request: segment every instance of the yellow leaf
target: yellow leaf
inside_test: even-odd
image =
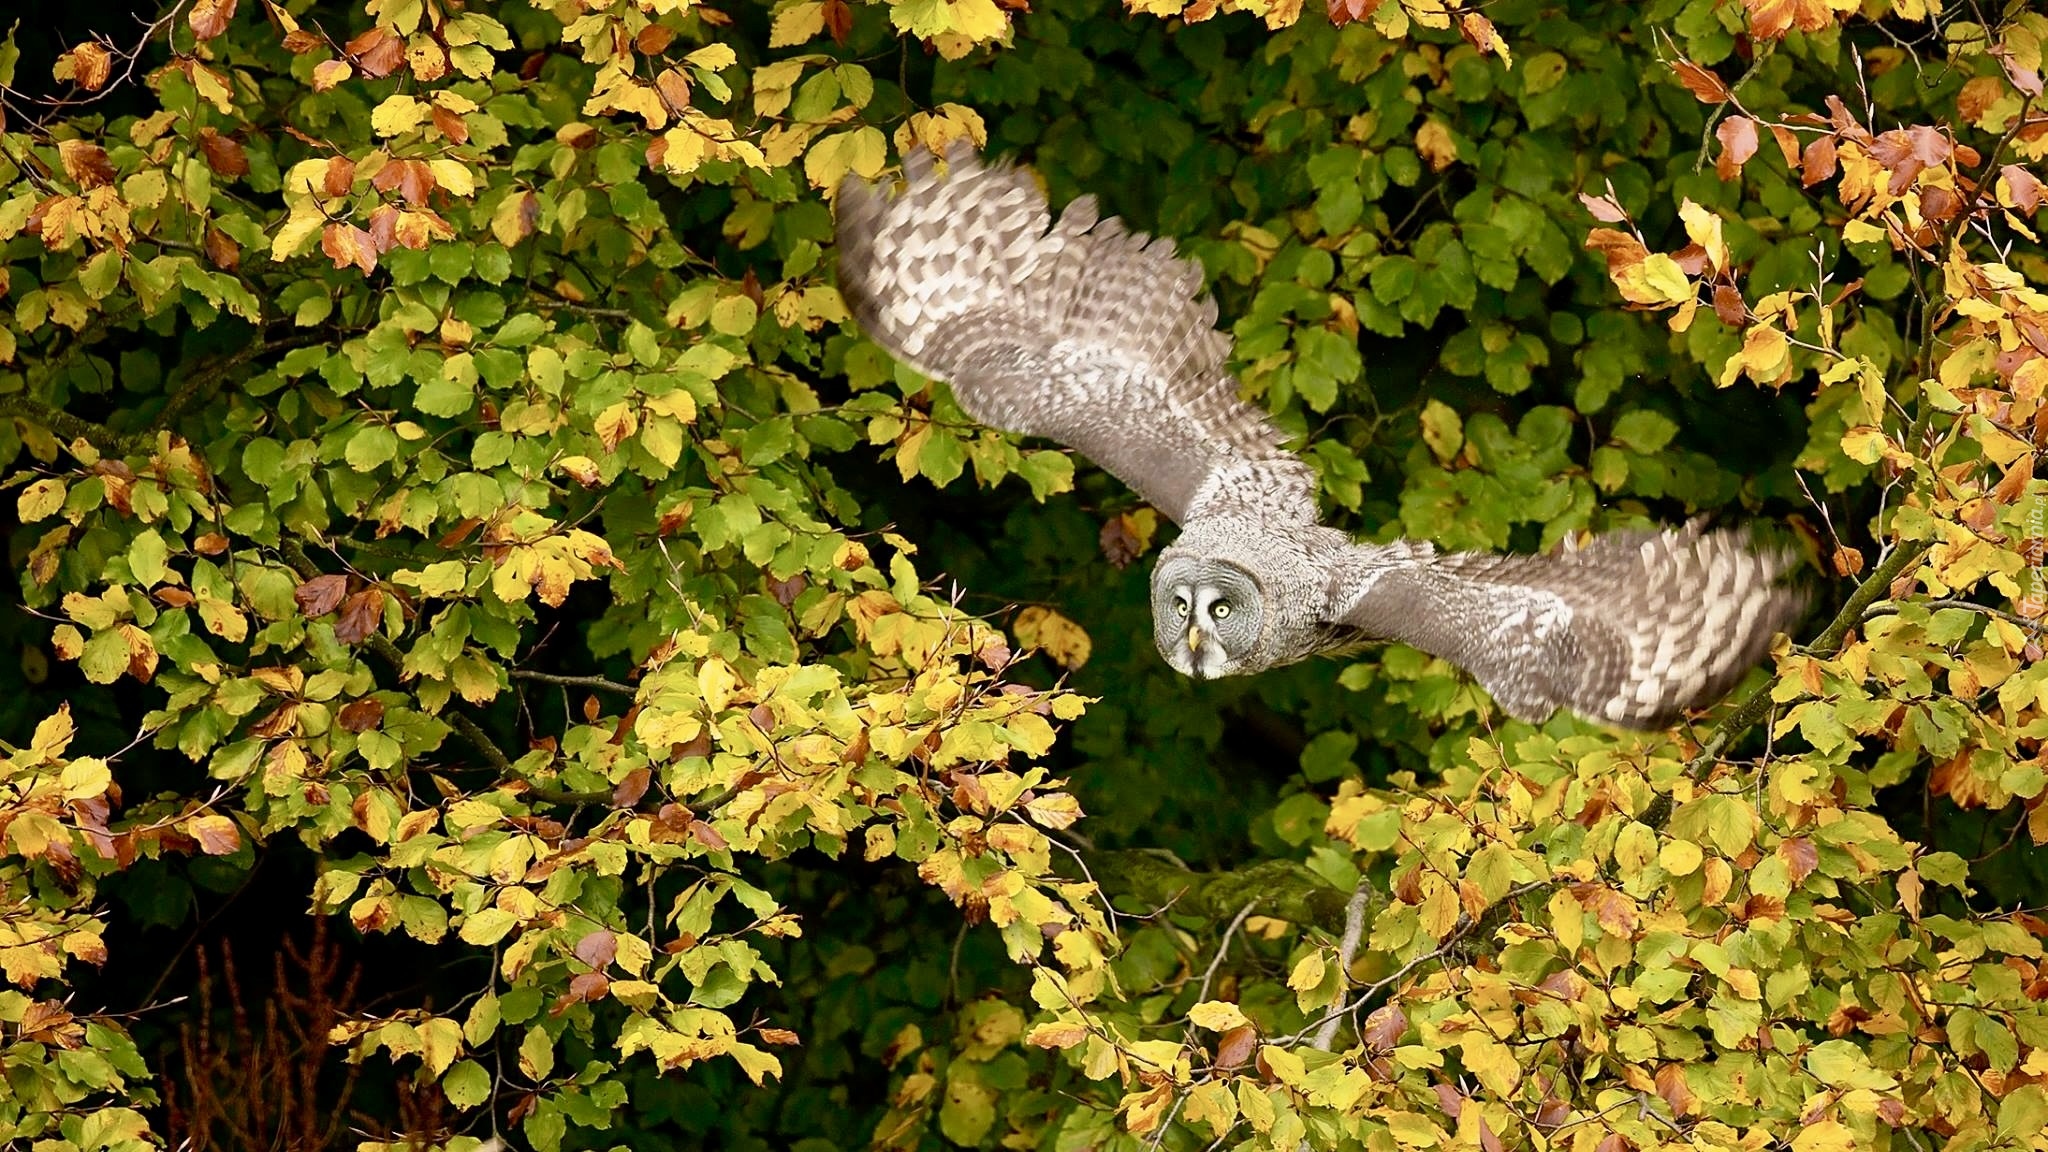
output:
[[[1249,1020],[1236,1004],[1223,1001],[1207,1001],[1197,1004],[1189,1010],[1188,1019],[1195,1026],[1212,1031],[1223,1032],[1248,1024]]]
[[[1713,268],[1717,271],[1726,270],[1730,257],[1724,238],[1721,218],[1686,197],[1681,204],[1680,215],[1689,238],[1704,249]]]
[[[1430,117],[1417,132],[1415,139],[1416,150],[1429,164],[1433,171],[1441,171],[1459,158],[1457,145],[1444,122]]]
[[[60,479],[47,478],[34,482],[22,490],[17,502],[18,518],[24,523],[33,523],[46,518],[62,507],[67,493],[66,485]]]
[[[714,714],[725,709],[730,701],[738,679],[726,662],[717,657],[708,657],[698,669],[698,689],[705,702],[707,709]]]
[[[1040,606],[1031,606],[1020,611],[1012,623],[1012,632],[1022,646],[1040,648],[1055,661],[1069,669],[1078,669],[1086,664],[1092,652],[1092,643],[1084,630],[1076,623],[1051,609]]]
[[[1289,988],[1299,994],[1313,991],[1321,985],[1326,974],[1326,964],[1320,950],[1307,953],[1294,967],[1287,982]]]
[[[1676,876],[1689,875],[1699,867],[1703,859],[1703,854],[1699,846],[1687,841],[1674,840],[1665,844],[1659,854],[1658,863],[1670,874]]]
[[[1307,1074],[1304,1061],[1290,1050],[1269,1044],[1261,1047],[1259,1056],[1265,1067],[1271,1071],[1273,1077],[1289,1087],[1299,1087]]]
[[[1802,1125],[1792,1142],[1793,1152],[1850,1152],[1855,1146],[1855,1140],[1851,1131],[1839,1121],[1829,1119]]]
[[[382,136],[394,136],[415,129],[431,115],[431,107],[409,95],[401,93],[386,98],[372,111],[371,126],[376,134]]]

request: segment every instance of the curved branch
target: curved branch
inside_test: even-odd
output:
[[[1179,912],[1223,922],[1254,900],[1261,914],[1338,934],[1345,931],[1354,894],[1332,886],[1295,860],[1267,860],[1236,871],[1194,872],[1165,853],[1138,850],[1089,853],[1090,872],[1100,879],[1105,895],[1129,897],[1152,908],[1171,905]],[[1374,893],[1361,909],[1361,924],[1370,919],[1362,913],[1384,907],[1385,899]]]

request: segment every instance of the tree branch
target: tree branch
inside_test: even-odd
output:
[[[1362,877],[1346,907],[1344,932],[1340,940],[1339,957],[1339,971],[1343,980],[1348,984],[1350,969],[1362,942],[1367,910],[1374,894],[1370,882]],[[1311,1042],[1311,1046],[1320,1051],[1329,1051],[1344,1017],[1341,1013],[1326,1016]]]
[[[195,402],[210,396],[231,371],[253,360],[275,353],[332,341],[338,335],[324,328],[297,332],[274,340],[257,342],[201,363],[180,384],[155,419],[154,427],[169,428]]]
[[[1178,911],[1213,920],[1225,920],[1254,900],[1263,914],[1338,934],[1346,929],[1348,907],[1358,896],[1333,887],[1295,860],[1267,860],[1236,871],[1194,872],[1165,853],[1137,850],[1089,854],[1090,872],[1099,878],[1106,895],[1127,896],[1153,908],[1171,905]],[[1361,912],[1361,925],[1385,902],[1374,895]]]
[[[637,696],[637,690],[634,686],[597,675],[568,675],[516,669],[509,672],[511,678],[570,687],[580,687],[617,694],[630,698]]]
[[[16,396],[0,400],[0,416],[12,417],[39,424],[66,441],[83,440],[107,456],[122,456],[146,453],[155,447],[155,436],[149,433],[127,434],[24,397]]]

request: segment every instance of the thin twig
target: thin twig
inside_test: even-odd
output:
[[[509,672],[510,678],[527,680],[570,687],[581,687],[631,697],[637,696],[637,690],[634,686],[596,675],[568,675],[516,669]]]

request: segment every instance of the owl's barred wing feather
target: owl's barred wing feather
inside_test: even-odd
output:
[[[931,377],[949,382],[967,413],[992,426],[1065,443],[1117,476],[1171,518],[1250,505],[1271,520],[1309,522],[1315,517],[1313,476],[1259,411],[1241,400],[1224,366],[1230,339],[1214,329],[1216,309],[1193,262],[1175,258],[1171,241],[1128,232],[1117,218],[1099,219],[1091,196],[1074,201],[1054,224],[1045,198],[1028,172],[1005,165],[986,165],[963,146],[948,153],[943,175],[931,154],[918,151],[906,162],[906,187],[896,196],[856,178],[839,188],[837,226],[841,290],[865,332],[888,351]]]
[[[1597,538],[1584,548],[1549,555],[1435,554],[1424,546],[1363,547],[1347,578],[1356,584],[1334,614],[1338,622],[1382,638],[1400,640],[1459,664],[1481,682],[1508,713],[1539,721],[1560,707],[1619,726],[1653,729],[1718,698],[1764,655],[1774,634],[1790,624],[1804,608],[1804,594],[1783,581],[1794,560],[1788,552],[1753,544],[1745,531],[1703,529],[1697,525],[1663,532],[1620,532]]]

